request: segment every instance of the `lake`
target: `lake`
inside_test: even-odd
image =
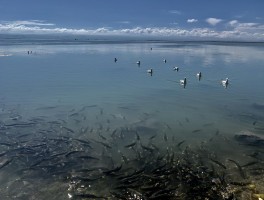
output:
[[[225,176],[225,192],[222,187],[220,192],[230,195],[238,188],[253,182],[263,194],[264,128],[264,56],[264,43],[144,41],[90,41],[62,40],[54,41],[40,40],[36,41],[10,40],[0,46],[0,193],[3,199],[35,199],[94,199],[98,197],[102,199],[117,199],[128,195],[130,199],[155,199],[159,197],[153,190],[164,191],[165,199],[182,199],[191,198],[185,189],[176,195],[175,188],[162,185],[158,190],[149,179],[164,179],[155,171],[155,167],[163,166],[168,160],[162,161],[158,164],[152,160],[169,157],[174,171],[176,159],[185,166],[189,166],[181,155],[186,155],[195,168],[204,166],[213,171],[212,181],[216,179],[216,175]],[[137,181],[147,183],[145,188],[140,187],[134,182],[125,183],[126,177],[140,170],[144,173]],[[251,190],[238,195],[246,200]],[[226,78],[230,79],[228,85],[221,84]],[[187,82],[185,86],[179,83],[186,77]],[[209,192],[200,196],[211,198]],[[201,71],[201,80],[196,76]],[[115,186],[108,187],[113,180]],[[189,184],[183,188],[194,188]],[[235,188],[233,192],[226,186]],[[85,172],[89,168],[92,172]],[[90,168],[97,168],[95,172]],[[147,73],[150,68],[153,72]],[[171,178],[171,173],[166,180]],[[242,135],[246,137],[237,138]],[[173,68],[178,67],[178,71]]]

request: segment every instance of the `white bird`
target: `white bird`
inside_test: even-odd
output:
[[[185,86],[187,84],[187,80],[186,77],[182,80],[180,80],[180,84]]]
[[[152,68],[151,68],[147,70],[147,73],[150,73],[152,76],[153,70]]]
[[[140,61],[137,61],[136,64],[140,65]]]
[[[179,71],[179,67],[174,67],[173,70],[175,71]]]
[[[221,81],[222,85],[226,88],[227,87],[229,83],[229,79],[227,77],[226,79]]]
[[[165,59],[162,61],[165,63],[168,61]]]
[[[199,73],[196,74],[198,75],[196,75],[199,81],[200,81],[202,75],[200,71]]]

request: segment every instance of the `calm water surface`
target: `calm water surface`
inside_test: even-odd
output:
[[[183,146],[199,146],[205,143],[212,147],[209,151],[215,151],[222,156],[219,160],[234,168],[226,159],[234,159],[241,163],[252,161],[244,153],[251,150],[244,150],[232,137],[242,131],[249,131],[263,138],[264,121],[264,94],[263,90],[264,82],[264,45],[257,44],[238,43],[234,44],[220,43],[167,43],[108,43],[103,43],[55,45],[40,44],[32,45],[25,44],[0,46],[0,115],[2,142],[8,143],[7,131],[16,134],[35,133],[37,128],[27,127],[13,129],[12,124],[28,122],[34,118],[42,118],[46,121],[63,121],[64,125],[74,131],[75,135],[81,138],[88,137],[99,140],[98,133],[110,138],[113,131],[121,127],[137,127],[143,140],[156,134],[158,138],[156,142],[157,146],[167,147],[184,141]],[[19,188],[21,196],[28,194],[32,195],[25,182],[23,186],[14,185],[14,181],[22,177],[21,173],[9,179],[3,173],[0,178],[1,186],[1,193],[11,199],[18,194],[7,189],[7,185]],[[124,141],[122,145],[130,143],[136,140],[135,135],[131,133]],[[11,163],[1,169],[1,173],[13,172],[8,167],[15,165]],[[231,82],[226,89],[220,81],[228,77]],[[218,142],[210,144],[211,139],[222,135]],[[187,84],[185,88],[179,83],[186,76]],[[5,163],[10,158],[1,156],[1,164]],[[3,153],[9,148],[4,144],[0,146]],[[198,72],[203,73],[200,82],[196,76]],[[41,190],[37,195],[46,196],[45,190]],[[152,76],[146,72],[150,68],[154,69]],[[49,129],[42,124],[37,130]],[[176,66],[180,68],[178,72],[172,69]],[[237,152],[232,148],[237,144]],[[116,56],[118,62],[113,62]],[[6,124],[11,126],[6,130]],[[141,64],[137,65],[138,60]]]
[[[203,124],[214,123],[214,126],[232,134],[244,128],[248,128],[252,121],[241,121],[241,115],[254,115],[263,118],[262,110],[256,109],[255,104],[263,106],[264,94],[263,90],[264,80],[263,54],[264,46],[250,45],[243,44],[239,45],[216,45],[193,43],[167,44],[140,44],[103,44],[81,45],[62,45],[2,46],[0,50],[1,78],[1,103],[6,106],[11,105],[20,105],[28,110],[44,106],[71,106],[76,107],[85,105],[96,104],[110,113],[125,112],[126,117],[136,117],[143,113],[154,114],[158,120],[166,121],[170,125],[177,129],[177,122],[187,119],[191,122],[188,128],[200,128]],[[226,90],[221,84],[221,80],[229,77],[230,83]],[[179,80],[187,77],[187,84],[185,89],[180,85]],[[146,71],[151,67],[154,72],[152,77]],[[201,70],[202,78],[198,81],[196,75]],[[179,66],[179,72],[173,71],[175,66]],[[140,67],[135,63],[140,60]],[[27,51],[33,51],[28,56]],[[162,59],[168,60],[165,64]],[[114,62],[115,57],[119,60]]]

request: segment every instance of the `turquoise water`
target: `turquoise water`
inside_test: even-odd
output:
[[[164,147],[164,133],[169,140],[165,147],[184,141],[184,146],[198,146],[209,141],[217,135],[221,135],[226,139],[209,145],[212,151],[217,151],[224,163],[226,157],[235,159],[243,163],[251,160],[244,156],[244,149],[233,140],[234,135],[242,131],[250,131],[263,137],[264,120],[264,94],[263,90],[264,82],[264,45],[256,43],[244,43],[168,42],[111,42],[94,42],[79,44],[65,44],[55,45],[38,42],[37,44],[0,45],[0,114],[1,126],[15,122],[27,122],[34,118],[42,118],[46,120],[63,121],[81,138],[98,138],[98,132],[107,137],[116,129],[123,127],[143,127],[147,130],[140,132],[143,141],[155,133],[159,139],[156,144]],[[228,77],[230,82],[226,89],[220,81]],[[134,135],[129,135],[123,145],[135,140]],[[187,83],[185,88],[179,83],[186,76]],[[5,188],[5,184],[10,182],[3,178],[1,182],[1,187]],[[200,81],[196,77],[197,72],[203,73]],[[25,132],[24,128],[17,130],[9,130],[11,132]],[[151,68],[154,70],[152,76],[146,71]],[[37,130],[31,127],[27,130],[31,133]],[[48,129],[42,124],[38,129]],[[175,66],[179,67],[179,71],[172,70]],[[2,141],[7,141],[5,137],[1,136]],[[1,189],[2,194],[9,193]],[[233,145],[238,145],[236,152]],[[116,57],[118,62],[113,62]],[[7,134],[8,130],[3,130]],[[138,60],[141,64],[137,65]]]
[[[162,119],[172,126],[178,121],[189,117],[194,124],[193,128],[212,122],[216,128],[234,126],[247,128],[250,123],[239,122],[240,114],[258,115],[261,119],[263,115],[260,110],[255,109],[252,105],[257,104],[263,105],[264,94],[263,89],[264,83],[263,52],[264,46],[242,44],[238,45],[216,45],[197,43],[164,44],[160,43],[112,44],[72,45],[64,45],[2,46],[0,51],[2,55],[11,55],[0,57],[1,75],[1,103],[5,105],[22,105],[29,109],[41,106],[55,106],[59,105],[76,106],[95,104],[105,109],[118,113],[118,107],[128,107],[126,115],[130,115],[129,108],[137,111],[130,114],[154,113],[158,119]],[[219,82],[227,77],[231,80],[226,90]],[[187,84],[185,90],[178,82],[186,76]],[[198,82],[196,75],[201,70],[203,78]],[[234,128],[225,130],[232,134],[239,131]],[[153,68],[153,77],[146,72],[148,68]],[[175,66],[179,67],[179,71],[172,71]],[[140,67],[136,64],[138,60],[142,61]],[[163,59],[167,59],[167,63],[163,63]],[[116,56],[119,61],[114,62]],[[28,49],[32,54],[27,54]]]

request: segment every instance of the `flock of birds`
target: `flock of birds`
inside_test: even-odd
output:
[[[221,85],[222,83],[223,87],[227,88],[227,87],[229,83],[229,79],[227,78],[223,80],[221,80]],[[187,79],[188,78],[184,77],[185,78],[180,80],[180,84],[185,88],[187,83]],[[202,74],[203,73],[199,72],[196,75],[196,76],[200,82],[202,75]],[[153,72],[153,69],[151,68],[147,70],[147,74],[148,72],[152,77]],[[174,67],[173,70],[178,72],[179,71],[179,67]],[[136,63],[139,67],[141,63],[142,62],[138,61]],[[168,61],[165,59],[162,61],[165,63]],[[117,58],[115,58],[114,61],[117,62]]]

